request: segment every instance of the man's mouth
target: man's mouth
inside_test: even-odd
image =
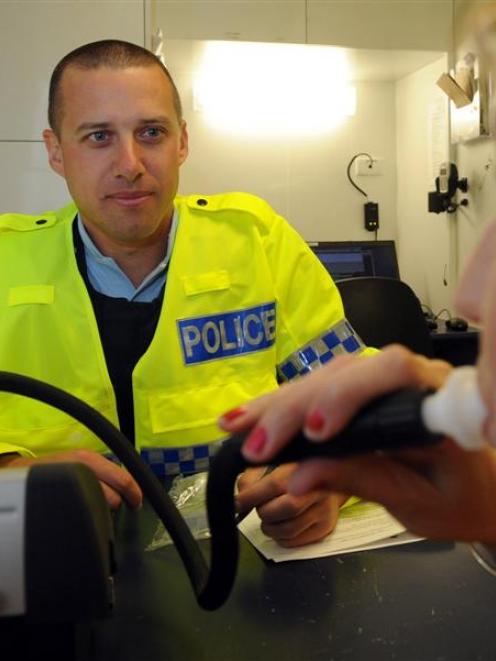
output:
[[[120,191],[118,192],[112,193],[106,196],[106,198],[124,206],[137,206],[142,203],[147,201],[153,196],[153,192],[149,191]]]

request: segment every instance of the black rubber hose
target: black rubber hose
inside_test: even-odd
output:
[[[209,572],[204,556],[181,515],[159,481],[128,440],[112,423],[90,406],[67,392],[38,380],[12,373],[0,371],[0,390],[32,398],[62,410],[83,424],[105,443],[134,477],[159,518],[167,529],[179,553],[189,577],[199,604],[206,610],[213,610],[221,606],[228,597],[235,578],[238,548],[237,541],[237,531],[234,520],[234,482],[239,471],[243,470],[244,462],[233,459],[236,473],[229,467],[230,458],[220,472],[224,477],[217,486],[208,484],[214,491],[215,510],[210,524],[212,537],[211,548],[211,571]]]

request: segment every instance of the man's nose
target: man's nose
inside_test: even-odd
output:
[[[117,146],[116,156],[114,166],[114,176],[121,177],[131,182],[135,180],[144,173],[145,170],[142,158],[141,147],[132,139],[127,140],[121,140]]]

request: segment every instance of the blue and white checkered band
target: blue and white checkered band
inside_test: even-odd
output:
[[[180,474],[186,475],[209,470],[210,461],[221,445],[222,441],[209,444],[175,448],[149,448],[141,450],[140,454],[142,458],[150,467],[157,477],[162,479],[170,476],[174,476]],[[109,459],[119,463],[115,455],[105,455]]]
[[[179,320],[177,324],[185,365],[191,365],[205,362],[211,360],[259,351],[268,348],[274,344],[276,332],[276,313],[275,302],[265,304],[247,309],[200,317]]]
[[[292,354],[278,367],[278,372],[283,382],[312,371],[339,355],[361,352],[365,347],[361,339],[355,332],[347,320],[344,319],[326,332]]]

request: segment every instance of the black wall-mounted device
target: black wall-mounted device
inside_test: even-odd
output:
[[[439,174],[435,179],[436,187],[436,191],[428,192],[428,211],[437,214],[445,212],[450,213],[454,213],[459,206],[468,206],[468,199],[464,198],[458,203],[452,200],[458,189],[465,194],[468,190],[468,181],[466,177],[459,180],[457,166],[453,163],[445,162],[440,165]]]
[[[376,231],[379,227],[379,207],[378,203],[372,202],[368,202],[364,204],[364,225],[366,230],[371,231]]]

